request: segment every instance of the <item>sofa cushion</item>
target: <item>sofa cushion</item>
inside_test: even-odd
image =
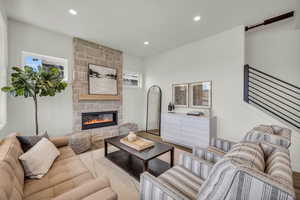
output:
[[[62,147],[67,146],[69,142],[69,136],[58,136],[56,137],[52,137],[49,139],[55,146],[59,148]]]
[[[23,187],[19,184],[17,179],[15,175],[13,170],[6,162],[0,161],[0,199],[3,200],[22,200],[23,192]]]
[[[44,184],[43,187],[39,187],[39,185],[37,184],[33,184],[26,186],[26,183],[25,185],[25,189],[24,194],[25,194],[30,190],[35,192],[25,196],[24,200],[39,200],[49,198],[54,198],[60,195],[70,191],[73,189],[76,189],[81,186],[92,180],[94,180],[94,178],[90,172],[85,172],[75,177],[68,179],[64,181],[61,181],[55,184],[49,184],[52,186],[46,185],[50,183],[44,182],[40,184]]]
[[[39,142],[28,151],[20,156],[19,158],[22,162],[26,177],[33,178],[37,178],[39,179],[43,177],[48,171],[52,165],[55,159],[59,156],[59,152],[52,142],[45,138],[42,138]]]
[[[175,190],[180,192],[183,195],[187,197],[192,200],[196,200],[197,194],[204,180],[195,175],[191,172],[183,167],[178,165],[170,169],[158,177],[162,182]]]
[[[63,146],[65,147],[62,147],[58,149],[60,153],[60,156],[55,160],[57,161],[66,159],[72,157],[76,156],[76,155],[72,149],[68,146]]]
[[[58,194],[58,190],[61,189],[64,191],[71,189],[82,183],[78,182],[77,180],[82,178],[85,180],[90,180],[93,178],[91,174],[82,162],[78,156],[74,156],[64,159],[55,161],[49,171],[42,179],[36,180],[27,179],[25,182],[24,191],[24,196],[27,197],[39,192],[46,193],[50,192],[54,196]],[[58,184],[65,184],[59,188]],[[83,180],[80,181],[83,182]]]
[[[85,200],[100,200],[98,199],[105,200],[117,200],[118,198],[117,194],[111,189],[113,188],[107,187],[107,188],[100,190],[82,199]]]
[[[67,192],[60,195],[53,200],[70,200],[70,199],[74,200],[91,199],[89,200],[96,199],[117,199],[117,194],[110,188],[110,184],[109,179],[105,178],[101,179],[99,178],[94,180],[90,181],[85,184]]]
[[[260,145],[257,143],[244,142],[240,142],[240,143],[234,145],[230,151],[223,157],[226,158],[231,158],[239,160],[244,162],[248,164],[258,170],[264,172],[265,168],[264,152]]]
[[[5,173],[9,174],[9,179],[5,180],[0,175],[0,179],[1,183],[3,181],[4,185],[1,185],[0,187],[3,191],[3,186],[5,185],[11,187],[9,190],[14,191],[18,191],[18,192],[21,196],[23,192],[24,182],[24,172],[21,164],[18,158],[23,152],[19,143],[15,136],[11,136],[4,139],[0,146],[0,167],[1,173]],[[4,190],[7,191],[7,189]]]

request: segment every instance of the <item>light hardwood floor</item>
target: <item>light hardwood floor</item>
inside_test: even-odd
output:
[[[298,172],[294,172],[293,175],[294,181],[294,185],[296,193],[297,200],[300,200],[300,173]]]

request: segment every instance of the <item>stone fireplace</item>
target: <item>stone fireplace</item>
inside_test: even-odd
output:
[[[82,132],[87,133],[92,135],[92,140],[97,140],[118,135],[118,125],[122,123],[122,71],[123,65],[122,52],[117,50],[113,49],[91,42],[83,40],[75,37],[73,41],[74,55],[73,81],[72,85],[73,89],[73,132],[75,133]],[[89,95],[88,88],[88,65],[91,64],[109,67],[117,69],[118,98],[100,98],[96,95]]]

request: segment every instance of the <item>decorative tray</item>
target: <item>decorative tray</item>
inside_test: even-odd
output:
[[[138,151],[141,151],[149,148],[153,146],[154,146],[154,142],[151,141],[137,136],[135,141],[130,142],[127,137],[121,139],[120,142]]]

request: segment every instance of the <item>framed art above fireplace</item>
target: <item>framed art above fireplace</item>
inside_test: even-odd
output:
[[[89,94],[92,95],[118,95],[117,76],[117,70],[113,68],[91,64],[89,64],[88,69],[88,80]]]

